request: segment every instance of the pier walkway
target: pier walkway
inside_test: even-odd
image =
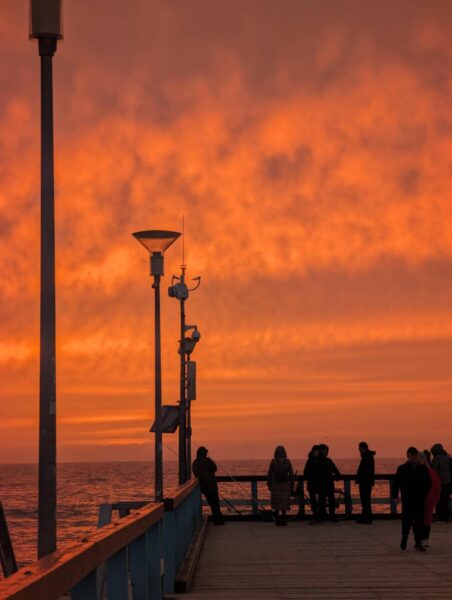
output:
[[[432,546],[426,553],[415,553],[411,539],[407,550],[403,552],[399,549],[401,522],[397,521],[379,521],[371,525],[359,525],[352,521],[312,525],[294,520],[286,527],[276,527],[272,522],[229,522],[222,528],[209,524],[206,537],[190,593],[167,596],[183,600],[287,599],[314,600],[361,600],[374,599],[397,600],[450,600],[452,596],[452,524],[433,523],[431,538]]]

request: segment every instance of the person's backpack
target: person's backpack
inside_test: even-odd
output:
[[[289,479],[287,463],[286,461],[282,462],[275,460],[273,464],[272,471],[274,479],[277,483],[287,482]]]

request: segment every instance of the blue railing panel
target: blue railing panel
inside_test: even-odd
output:
[[[129,545],[129,566],[133,600],[149,600],[148,570],[147,567],[147,556],[148,552],[146,535],[144,534],[139,537]]]
[[[97,569],[92,571],[88,575],[72,588],[71,593],[71,600],[98,600],[98,584]]]
[[[176,575],[176,545],[175,540],[177,539],[176,534],[176,520],[175,511],[165,512],[163,523],[163,545],[164,567],[165,576],[164,581],[164,589],[165,593],[174,593],[174,582]]]
[[[124,600],[128,598],[128,564],[127,547],[126,546],[107,560],[107,594],[108,600]]]
[[[162,545],[162,536],[160,522],[151,528],[146,534],[148,551],[147,558],[147,566],[149,587],[148,595],[150,600],[162,600],[163,596],[163,583],[161,557],[162,555],[161,549]]]

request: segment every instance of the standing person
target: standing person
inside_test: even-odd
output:
[[[287,458],[286,449],[282,446],[277,446],[274,453],[274,457],[270,463],[268,473],[267,484],[271,492],[271,506],[275,513],[275,525],[280,526],[287,525],[286,517],[286,513],[290,508],[291,492],[294,476],[292,464]]]
[[[356,482],[359,486],[360,502],[361,500],[362,510],[361,515],[357,522],[363,524],[371,524],[373,520],[371,501],[372,488],[375,483],[375,451],[370,451],[367,442],[360,442],[358,448],[360,453],[361,459],[356,476]]]
[[[431,480],[426,466],[419,464],[418,459],[418,450],[414,447],[409,447],[407,451],[407,462],[399,466],[393,481],[392,490],[392,498],[397,501],[400,489],[402,504],[402,536],[400,547],[402,550],[406,549],[409,533],[412,526],[415,539],[415,547],[416,551],[425,552],[425,548],[421,543],[422,539],[426,498],[431,486]]]
[[[303,476],[306,481],[310,502],[313,520],[312,518],[311,524],[321,523],[321,515],[318,509],[322,509],[322,513],[325,513],[326,489],[321,473],[321,464],[320,453],[318,445],[314,445],[308,455],[308,459],[304,469]]]
[[[438,521],[446,522],[449,520],[450,512],[450,487],[451,481],[450,462],[447,454],[442,445],[438,443],[432,446],[431,451],[433,457],[431,465],[432,467],[437,473],[441,481],[441,495],[436,507],[436,516]]]
[[[326,494],[328,501],[329,519],[334,522],[335,520],[335,513],[336,503],[334,493],[334,482],[340,479],[341,475],[339,470],[331,458],[328,457],[329,451],[329,447],[325,444],[319,444],[319,448],[321,461],[323,478],[326,490]],[[321,508],[321,512],[325,510]]]
[[[431,456],[429,450],[424,450],[424,452],[418,454],[418,461],[421,465],[425,465],[427,467],[431,481],[431,486],[426,498],[424,514],[424,524],[421,544],[425,547],[429,547],[429,539],[434,510],[440,498],[441,492],[441,481],[435,470],[431,467],[430,462]]]
[[[204,495],[212,511],[212,518],[215,525],[224,525],[225,519],[221,512],[218,490],[218,486],[215,474],[217,470],[217,466],[213,460],[207,456],[208,452],[207,448],[200,446],[197,451],[197,456],[192,465],[193,474],[198,478],[201,491]]]

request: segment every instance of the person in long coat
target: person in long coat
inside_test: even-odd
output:
[[[358,447],[361,457],[360,463],[356,475],[356,482],[359,486],[360,502],[361,500],[362,510],[361,515],[357,522],[363,524],[371,524],[373,520],[371,500],[372,488],[375,483],[375,451],[370,451],[367,442],[360,442]]]
[[[442,445],[438,443],[432,446],[431,451],[433,457],[431,464],[432,468],[436,471],[441,481],[441,495],[436,507],[436,516],[439,521],[448,522],[450,515],[450,488],[451,480],[450,461],[448,456]]]
[[[424,525],[421,544],[425,547],[429,547],[429,539],[434,510],[440,498],[441,492],[441,481],[437,473],[430,465],[430,453],[427,449],[418,455],[418,461],[421,465],[425,465],[428,469],[429,475],[431,479],[431,486],[426,498],[424,516]]]
[[[414,446],[407,449],[407,462],[399,466],[393,481],[392,490],[392,498],[397,500],[400,490],[402,503],[402,536],[400,547],[402,550],[406,550],[409,533],[412,526],[415,539],[415,550],[425,552],[425,548],[422,544],[422,537],[424,530],[424,518],[426,498],[431,486],[431,480],[426,465],[421,465],[418,461],[418,451]]]
[[[192,465],[193,474],[198,478],[201,491],[204,495],[212,511],[212,518],[215,525],[223,525],[225,521],[224,517],[221,512],[217,481],[215,474],[217,470],[217,466],[213,460],[207,456],[208,452],[207,448],[200,446],[197,451],[197,456]]]
[[[275,514],[275,522],[277,526],[287,525],[286,516],[287,512],[290,508],[291,494],[294,478],[294,474],[292,465],[283,446],[277,446],[274,453],[274,457],[270,463],[268,471],[267,484],[271,492],[271,506]]]

